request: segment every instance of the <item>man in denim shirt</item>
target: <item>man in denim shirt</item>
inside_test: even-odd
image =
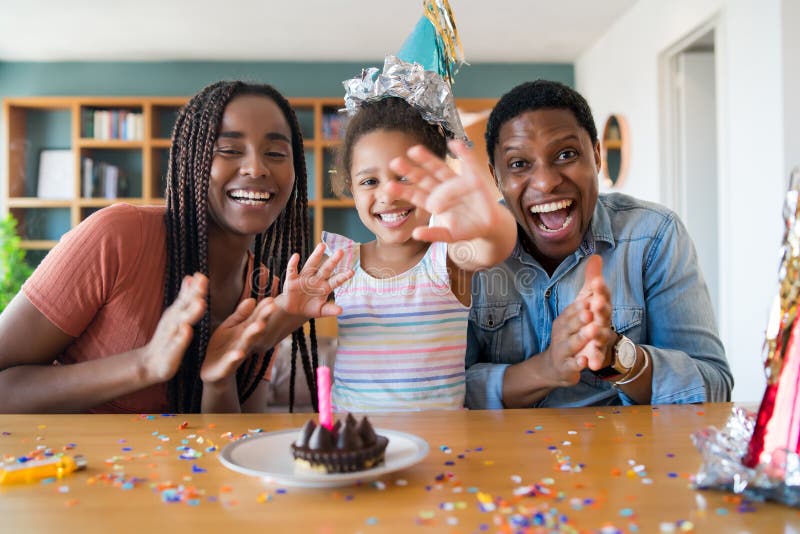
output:
[[[687,403],[729,400],[733,381],[716,327],[707,287],[700,272],[694,246],[681,221],[668,209],[621,194],[598,195],[598,173],[601,161],[599,140],[589,106],[580,94],[562,84],[540,80],[520,85],[502,97],[489,118],[486,137],[492,173],[519,225],[519,239],[513,254],[501,265],[474,275],[467,352],[467,406],[472,409],[594,405]]]

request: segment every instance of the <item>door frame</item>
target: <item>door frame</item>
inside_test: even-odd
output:
[[[677,57],[708,32],[713,31],[714,37],[716,108],[717,184],[718,270],[716,274],[718,281],[717,323],[723,341],[728,338],[730,315],[727,311],[729,306],[730,278],[726,266],[731,264],[730,229],[730,187],[725,177],[729,176],[728,159],[728,119],[727,70],[726,27],[723,16],[717,13],[659,54],[659,72],[660,168],[661,172],[660,189],[660,202],[673,210],[683,219],[686,214],[686,207],[683,201],[683,189],[680,177],[680,145],[678,135],[678,107],[677,94],[673,89],[677,81]]]

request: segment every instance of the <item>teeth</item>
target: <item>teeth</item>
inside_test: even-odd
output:
[[[572,200],[561,200],[563,201],[554,202],[532,206],[530,210],[531,213],[546,213],[555,211],[566,208],[572,205]]]
[[[255,205],[267,201],[272,197],[271,193],[263,192],[258,192],[243,190],[234,190],[227,193],[231,198],[241,203],[249,205]]]
[[[404,219],[410,213],[410,209],[405,211],[396,213],[379,214],[379,216],[383,221],[392,223]]]
[[[539,228],[546,232],[557,232],[561,230],[569,225],[572,219],[572,214],[568,215],[564,222],[564,223],[561,228],[555,229],[551,229],[545,226],[543,223],[539,222],[538,225]]]

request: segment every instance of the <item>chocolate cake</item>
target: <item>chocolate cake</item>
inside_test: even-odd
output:
[[[309,419],[303,427],[297,439],[291,446],[293,456],[297,465],[317,471],[328,473],[346,473],[366,470],[383,463],[385,450],[389,439],[376,433],[366,416],[359,422],[349,413],[343,422],[337,421],[331,431]]]

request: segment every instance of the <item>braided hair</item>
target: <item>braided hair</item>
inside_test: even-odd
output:
[[[177,297],[183,277],[198,272],[209,275],[208,247],[208,190],[214,148],[225,108],[234,97],[241,95],[260,95],[271,99],[280,109],[290,127],[295,178],[294,188],[287,204],[271,226],[255,237],[254,254],[256,263],[252,276],[252,297],[258,299],[263,296],[260,264],[266,265],[271,275],[278,274],[282,288],[288,260],[292,253],[299,252],[302,262],[309,256],[310,240],[307,193],[307,181],[302,134],[295,114],[285,97],[269,85],[250,84],[239,81],[220,81],[206,87],[193,97],[180,111],[173,130],[167,175],[166,203],[167,263],[164,286],[164,307],[170,306]],[[203,385],[199,375],[210,337],[211,309],[210,295],[206,295],[207,306],[203,317],[194,327],[194,335],[176,374],[168,383],[170,409],[177,412],[200,412]],[[292,333],[290,411],[293,410],[297,355],[299,351],[308,386],[312,394],[312,403],[316,406],[315,370],[318,363],[315,325],[313,319],[309,323],[310,351],[302,327]],[[236,379],[240,403],[246,401],[256,389],[267,369],[273,353],[271,349],[264,354],[251,355],[238,367]]]

